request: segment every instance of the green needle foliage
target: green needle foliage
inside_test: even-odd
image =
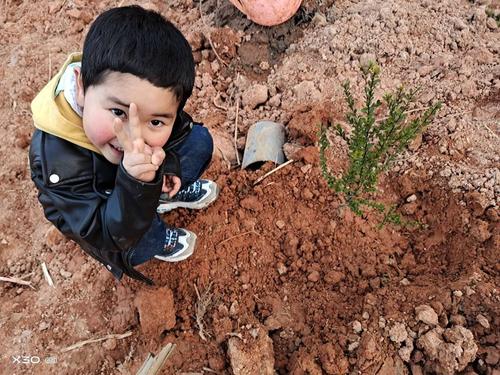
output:
[[[394,160],[433,119],[441,104],[437,103],[428,108],[421,116],[407,121],[407,113],[414,100],[417,90],[406,92],[401,86],[393,93],[388,93],[383,96],[383,102],[375,99],[375,90],[380,81],[379,77],[380,69],[376,64],[372,63],[362,70],[365,83],[364,94],[365,101],[363,109],[357,109],[348,81],[343,84],[344,92],[349,111],[346,115],[346,119],[353,129],[349,137],[339,124],[333,126],[330,122],[326,126],[321,124],[319,134],[320,168],[329,187],[335,191],[345,195],[348,206],[358,215],[363,215],[362,206],[373,208],[380,212],[386,212],[383,222],[388,222],[400,223],[399,215],[395,213],[393,208],[386,210],[384,205],[365,197],[377,190],[377,184],[380,173],[386,171]],[[349,163],[348,168],[341,176],[335,176],[328,170],[325,152],[330,145],[327,136],[327,130],[332,127],[347,143]],[[387,116],[380,120],[376,120],[375,114],[384,101],[387,108]]]

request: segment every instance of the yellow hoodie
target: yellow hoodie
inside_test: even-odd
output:
[[[76,114],[66,100],[62,91],[56,97],[56,89],[62,75],[69,64],[81,61],[81,53],[73,53],[68,58],[63,65],[60,70],[48,83],[32,101],[31,106],[35,127],[41,130],[80,146],[98,153],[100,153],[96,147],[89,141],[84,131],[82,123],[82,118]]]

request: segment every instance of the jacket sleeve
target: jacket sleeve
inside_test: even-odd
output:
[[[126,172],[121,164],[118,168],[114,187],[108,196],[103,196],[95,191],[92,170],[52,183],[47,176],[42,160],[30,152],[30,162],[33,180],[39,191],[39,200],[43,207],[46,218],[50,221],[63,233],[83,246],[88,245],[101,252],[108,251],[114,251],[119,252],[127,250],[137,242],[149,228],[155,215],[162,184],[162,176],[159,172],[154,182],[146,183],[136,180]]]

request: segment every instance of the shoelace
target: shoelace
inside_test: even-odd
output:
[[[166,231],[165,245],[164,245],[166,250],[169,249],[169,250],[175,248],[175,247],[177,244],[179,234],[178,233],[176,230],[168,229]]]
[[[201,182],[198,180],[185,189],[178,192],[176,198],[176,199],[184,201],[195,200],[197,199],[200,193],[201,189]]]

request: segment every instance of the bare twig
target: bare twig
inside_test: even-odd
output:
[[[196,309],[196,320],[199,330],[199,335],[203,341],[207,341],[207,336],[211,336],[205,332],[204,325],[204,317],[206,313],[207,309],[210,305],[212,301],[212,296],[213,296],[211,292],[212,282],[210,282],[204,293],[201,295],[198,289],[196,284],[194,284],[194,288],[197,296]]]
[[[226,336],[234,337],[238,337],[239,339],[243,340],[243,337],[241,333],[233,332],[229,332],[231,333],[227,333]]]
[[[237,146],[238,126],[239,111],[240,99],[238,95],[236,103],[236,114],[234,130],[234,143],[236,158],[237,162],[237,166],[241,165],[240,164],[240,160]]]
[[[46,262],[42,262],[41,266],[42,268],[43,274],[49,286],[54,287],[54,284],[49,272],[45,263]]]
[[[0,276],[0,281],[8,282],[23,285],[28,286],[33,289],[35,289],[31,284],[30,282],[22,280],[17,278],[3,277]]]
[[[499,139],[499,137],[488,125],[484,124],[482,124],[490,133],[492,135],[496,138]]]
[[[217,371],[216,371],[212,369],[207,367],[203,367],[202,370],[210,373],[214,373],[217,374]]]
[[[217,52],[217,51],[212,41],[209,28],[205,20],[202,10],[202,4],[203,0],[199,0],[199,7],[200,17],[205,27],[206,31],[205,33],[211,47],[216,57],[220,62],[226,66],[230,65],[222,59]]]
[[[260,234],[254,230],[250,230],[252,231],[249,231],[232,236],[220,242],[219,245],[220,245],[232,239],[249,234],[253,233],[256,234],[260,236]]]
[[[457,112],[453,113],[444,115],[443,117],[455,117],[460,116],[474,112],[472,110],[468,110],[466,111]]]
[[[283,168],[288,165],[294,162],[295,160],[292,159],[280,165],[262,176],[254,182],[253,186],[257,185],[258,184],[266,178],[272,174]]]
[[[94,339],[85,340],[74,344],[68,347],[61,349],[60,352],[62,353],[74,350],[84,346],[88,344],[94,343],[110,339],[123,339],[132,335],[132,331],[129,331],[123,334],[110,334],[100,338]]]
[[[432,107],[428,106],[426,107],[422,107],[410,110],[404,112],[404,114],[410,114],[415,112],[424,111],[431,108]],[[380,122],[388,119],[389,118],[388,116],[376,120],[376,122]]]
[[[58,13],[60,13],[63,9],[67,1],[68,0],[63,0],[57,12]]]
[[[226,156],[222,150],[223,149],[221,149],[217,146],[215,146],[220,152],[224,161],[227,163],[228,170],[231,170],[231,163]]]
[[[228,108],[217,103],[217,101],[221,96],[222,95],[218,92],[216,96],[214,97],[213,102],[214,106],[219,109],[223,110],[227,112]]]
[[[51,80],[52,72],[52,64],[51,53],[49,50],[48,63],[48,78],[47,82],[49,82]]]

